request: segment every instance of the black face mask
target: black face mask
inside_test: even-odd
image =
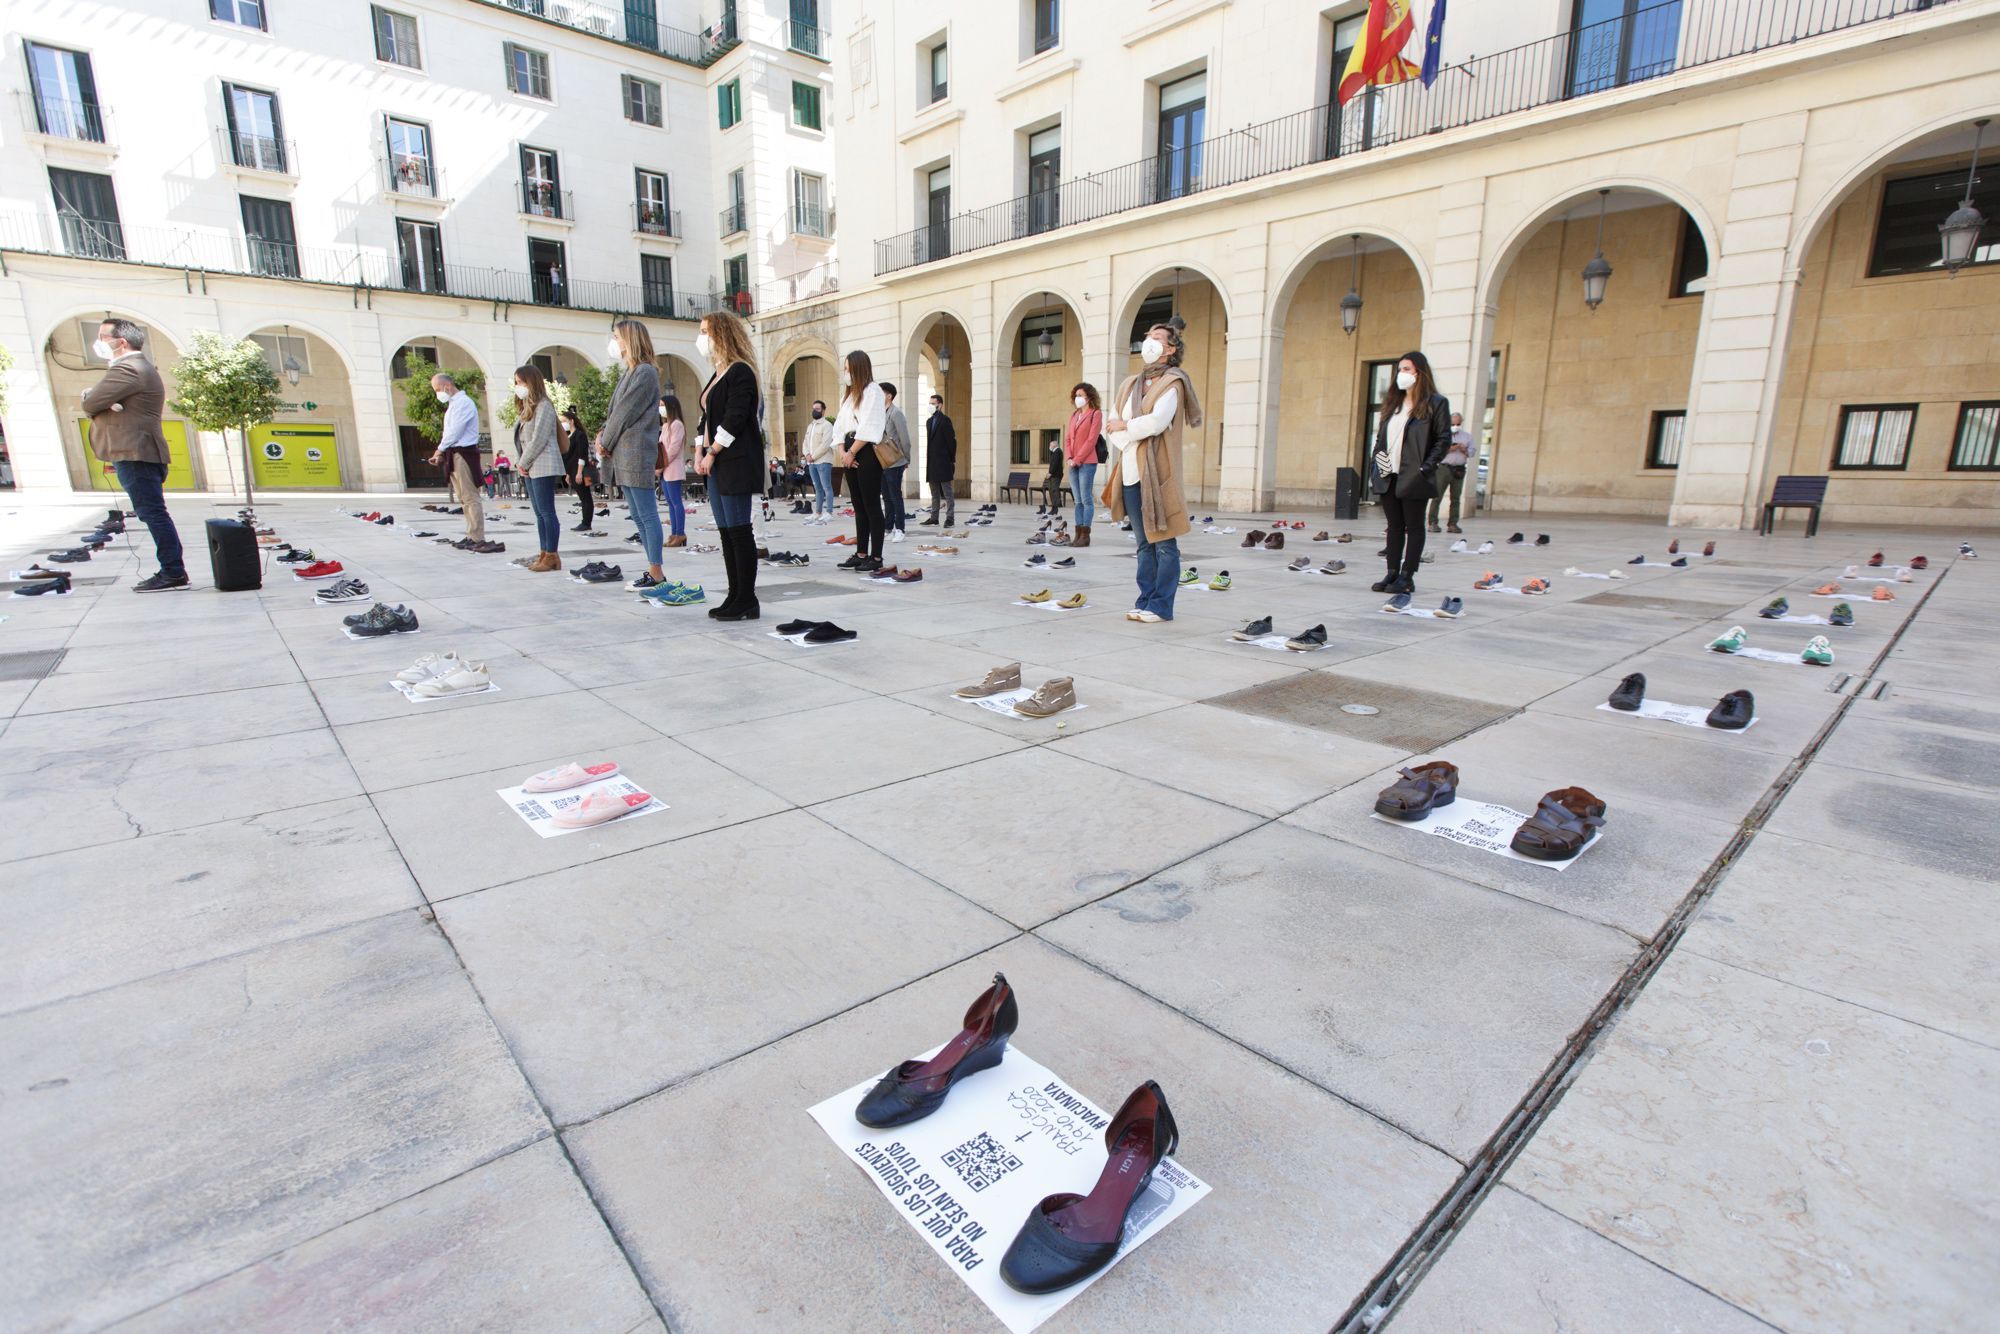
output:
[[[824,414],[822,409],[814,409],[811,414],[812,418],[816,420],[822,419]]]

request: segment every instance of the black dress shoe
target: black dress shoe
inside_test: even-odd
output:
[[[1525,535],[1520,532],[1516,532],[1507,539],[1507,543],[1511,545],[1523,544],[1525,541]]]
[[[1646,684],[1646,678],[1641,673],[1633,673],[1626,676],[1620,684],[1611,694],[1607,702],[1611,708],[1623,711],[1637,711],[1644,699]]]
[[[805,642],[817,645],[852,641],[858,638],[858,632],[844,629],[831,622],[825,622],[817,625],[804,636]]]
[[[1143,1195],[1160,1163],[1178,1147],[1178,1130],[1158,1083],[1149,1081],[1129,1095],[1104,1135],[1110,1156],[1089,1196],[1061,1193],[1045,1197],[1032,1210],[1002,1259],[1000,1274],[1011,1287],[1028,1294],[1051,1293],[1073,1285],[1101,1271],[1115,1259],[1126,1222],[1136,1201]]]
[[[782,636],[802,635],[816,628],[823,623],[805,620],[794,620],[776,626],[776,633]]]
[[[1018,1023],[1018,1009],[1013,990],[1002,973],[995,973],[992,985],[974,1001],[964,1016],[962,1032],[927,1061],[905,1060],[887,1073],[863,1098],[854,1112],[860,1124],[879,1129],[905,1125],[927,1117],[940,1106],[956,1084],[971,1075],[999,1064],[1005,1056],[1006,1046]]]
[[[1754,717],[1755,708],[1753,695],[1748,690],[1737,690],[1724,695],[1712,709],[1707,719],[1707,726],[1725,730],[1740,730],[1748,726]]]

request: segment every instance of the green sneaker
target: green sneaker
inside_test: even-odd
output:
[[[1232,580],[1227,571],[1222,571],[1209,581],[1208,587],[1213,591],[1227,591],[1232,585]]]
[[[659,599],[664,605],[679,606],[698,604],[706,599],[701,585],[679,585]]]
[[[660,601],[666,600],[671,594],[684,587],[679,581],[671,580],[664,580],[648,588],[640,591],[640,596]]]
[[[1838,602],[1829,615],[1829,622],[1835,626],[1851,626],[1854,622],[1854,617],[1851,605],[1845,602]]]
[[[1200,578],[1197,570],[1193,567],[1187,567],[1183,571],[1178,582],[1184,586],[1199,582]]]
[[[1834,654],[1829,641],[1825,636],[1814,636],[1801,651],[1801,661],[1808,665],[1831,666],[1834,661]]]
[[[1771,619],[1778,619],[1788,614],[1789,610],[1789,601],[1782,596],[1774,600],[1759,612],[1760,617]]]
[[[1734,626],[1726,633],[1713,641],[1708,646],[1710,650],[1721,653],[1734,654],[1744,647],[1748,635],[1742,626]]]

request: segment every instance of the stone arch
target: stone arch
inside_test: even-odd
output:
[[[264,442],[282,447],[306,434],[330,433],[336,467],[329,475],[318,467],[300,467],[303,450],[283,450],[280,459],[269,461],[252,456],[256,483],[259,489],[363,489],[365,484],[353,360],[342,345],[317,324],[285,318],[258,322],[242,331],[243,339],[262,334],[301,339],[307,346],[305,373],[296,386],[281,381],[280,394],[301,408],[268,425],[278,431]],[[306,449],[325,450],[326,440],[305,439]],[[308,401],[316,405],[310,410],[301,406]]]
[[[938,393],[944,400],[944,410],[953,425],[957,441],[952,478],[954,496],[970,497],[972,480],[972,409],[975,380],[979,373],[970,325],[956,308],[942,304],[913,322],[901,361],[917,458],[912,461],[912,479],[928,484],[929,394]],[[937,356],[939,347],[950,347],[953,365],[951,372],[944,372]]]
[[[1363,254],[1372,253],[1368,241],[1380,241],[1400,252],[1416,272],[1420,293],[1426,298],[1431,289],[1429,268],[1420,250],[1405,232],[1371,223],[1357,223],[1329,231],[1300,251],[1296,259],[1283,269],[1280,279],[1273,287],[1269,315],[1273,331],[1281,331],[1285,317],[1300,285],[1318,264],[1345,257],[1350,238],[1357,235],[1363,238]]]
[[[1140,359],[1131,351],[1130,334],[1147,297],[1156,290],[1178,284],[1185,295],[1176,303],[1190,323],[1184,365],[1196,387],[1204,410],[1204,425],[1183,434],[1183,450],[1188,502],[1212,504],[1220,493],[1227,345],[1233,303],[1225,286],[1211,270],[1201,264],[1183,261],[1151,262],[1140,279],[1127,287],[1117,306],[1105,350],[1105,377],[1100,387],[1109,399],[1121,382],[1140,368]]]
[[[440,330],[446,326],[412,321],[382,341],[386,357],[384,374],[405,488],[442,489],[447,485],[440,469],[427,462],[432,446],[416,437],[405,410],[405,397],[395,387],[395,358],[405,347],[421,344],[438,346],[441,367],[466,366],[480,371],[486,381],[479,400],[483,430],[496,431],[494,392],[505,392],[512,365],[499,372],[500,382],[495,383],[496,371],[471,344]]]
[[[1069,417],[1069,391],[1074,384],[1090,378],[1084,303],[1058,283],[1047,283],[1022,292],[995,323],[995,338],[985,354],[990,369],[993,434],[989,447],[991,473],[995,486],[1005,482],[1010,473],[1025,473],[1031,485],[1040,485],[1050,472],[1066,473],[1066,466],[1049,454],[1046,444],[1052,431],[1058,438]],[[1016,364],[1016,340],[1028,318],[1062,314],[1061,341],[1053,360],[1045,363]]]
[[[1889,165],[1896,156],[1911,147],[1971,125],[1976,120],[1987,117],[1996,123],[1989,125],[1983,156],[2000,163],[2000,107],[1983,103],[1927,122],[1914,130],[1894,135],[1854,158],[1809,205],[1795,214],[1791,243],[1787,249],[1786,271],[1797,272],[1816,239],[1853,190]]]
[[[839,353],[823,334],[815,330],[797,331],[776,349],[769,359],[765,385],[767,421],[776,425],[767,429],[774,455],[792,462],[800,462],[800,446],[810,419],[810,404],[815,398],[826,402],[829,417],[837,413]],[[795,392],[788,398],[784,387],[790,374]]]
[[[77,398],[102,375],[104,368],[87,361],[88,344],[78,326],[86,321],[93,327],[107,315],[130,318],[145,326],[148,336],[147,353],[161,372],[170,405],[176,393],[176,367],[188,348],[189,337],[155,318],[149,308],[120,302],[72,307],[45,325],[36,344],[39,372],[45,382],[49,401],[55,406],[56,427],[71,484],[81,490],[117,490],[116,481],[88,451]],[[167,408],[164,419],[173,456],[167,486],[177,490],[199,489],[207,483],[199,438],[193,426]],[[171,354],[160,346],[163,340]]]
[[[1700,199],[1677,183],[1658,178],[1629,174],[1587,180],[1525,211],[1507,231],[1499,247],[1483,260],[1477,304],[1480,310],[1491,306],[1500,286],[1521,250],[1542,227],[1602,191],[1653,194],[1678,206],[1693,219],[1711,256],[1720,255],[1721,233],[1709,208]]]

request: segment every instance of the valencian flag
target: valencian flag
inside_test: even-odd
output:
[[[1442,31],[1445,20],[1447,0],[1435,0],[1428,27],[1421,77],[1424,87],[1428,88],[1434,83],[1440,71],[1442,55],[1441,44]]]
[[[1413,34],[1414,23],[1406,0],[1371,0],[1362,33],[1351,53],[1337,89],[1337,100],[1343,106],[1369,85],[1385,85],[1403,82],[1419,77],[1420,67],[1400,55]]]

